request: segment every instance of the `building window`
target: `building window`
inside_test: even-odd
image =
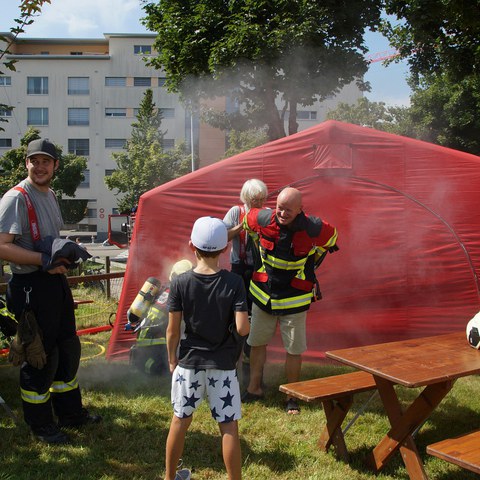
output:
[[[134,54],[137,55],[151,55],[152,50],[152,46],[150,45],[134,45]]]
[[[118,86],[122,87],[126,86],[126,77],[106,77],[105,80],[105,86]]]
[[[87,208],[87,212],[86,217],[89,218],[97,218],[97,209],[95,208]]]
[[[44,125],[42,126],[48,125],[48,108],[27,108],[27,125]]]
[[[134,86],[143,86],[150,87],[151,85],[151,78],[149,77],[134,77]]]
[[[32,95],[44,95],[48,94],[48,77],[27,77],[27,94]]]
[[[106,108],[105,111],[105,116],[108,117],[126,117],[126,108]]]
[[[175,118],[175,109],[173,108],[161,108],[159,109],[162,116],[162,118],[166,119],[167,118]]]
[[[12,117],[12,108],[0,108],[0,117]]]
[[[68,95],[89,95],[89,77],[68,77]]]
[[[106,138],[108,139],[105,139],[105,148],[119,149],[123,149],[125,147],[126,143],[126,139],[125,139]]]
[[[78,188],[89,188],[90,186],[90,171],[87,169],[82,172],[84,177],[84,179],[78,186]]]
[[[170,150],[174,148],[175,146],[175,140],[173,139],[165,139],[165,137],[162,141],[162,146],[163,150]]]
[[[112,208],[112,214],[115,215],[119,215],[120,212],[118,208]]]
[[[164,77],[158,77],[158,85],[159,87],[164,86],[166,82],[166,78]]]
[[[89,108],[68,108],[68,126],[89,126]]]
[[[6,138],[0,138],[0,148],[11,148],[12,146],[12,139]]]
[[[115,169],[105,169],[105,177],[111,176],[115,171]]]
[[[317,112],[315,111],[303,111],[299,110],[298,112],[297,110],[297,119],[304,120],[316,120],[317,118]]]
[[[0,76],[0,86],[11,86],[11,77],[9,76]]]
[[[68,139],[68,151],[70,154],[74,154],[78,156],[89,156],[89,140],[88,138],[86,139]]]
[[[72,51],[71,50],[70,55],[83,55],[83,52],[81,51]]]

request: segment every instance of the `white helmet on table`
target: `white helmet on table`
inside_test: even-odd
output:
[[[468,322],[466,329],[466,333],[467,339],[469,343],[473,348],[480,349],[480,311]]]

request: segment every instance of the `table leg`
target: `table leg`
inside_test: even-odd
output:
[[[341,426],[353,402],[353,396],[346,396],[335,400],[327,400],[322,402],[327,422],[318,442],[319,447],[324,451],[328,451],[329,447],[333,444],[337,456],[346,462],[349,460],[349,456]]]
[[[402,458],[411,479],[427,479],[423,464],[413,439],[412,434],[430,415],[451,389],[454,381],[447,381],[427,386],[407,409],[404,413],[394,389],[394,384],[383,378],[375,377],[379,393],[391,425],[390,430],[374,449],[369,459],[374,469],[379,470],[383,468],[396,451],[400,450]]]

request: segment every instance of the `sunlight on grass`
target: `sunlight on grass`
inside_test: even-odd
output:
[[[79,375],[85,407],[104,416],[101,424],[88,426],[79,431],[68,429],[74,444],[60,447],[46,447],[30,438],[28,429],[21,421],[17,427],[0,407],[1,480],[9,479],[134,480],[162,478],[164,467],[164,449],[172,412],[170,401],[170,377],[148,376],[132,368],[126,361],[109,363],[99,351],[107,345],[111,332],[81,337],[83,353]],[[349,464],[338,461],[333,451],[322,453],[316,445],[325,422],[325,417],[320,405],[301,403],[301,416],[286,416],[283,405],[284,399],[277,386],[285,381],[281,364],[269,364],[266,371],[267,394],[264,402],[244,405],[242,409],[243,418],[239,422],[243,457],[243,478],[249,480],[272,478],[283,480],[303,479],[320,480],[409,480],[401,458],[397,454],[384,471],[376,475],[370,472],[365,463],[366,456],[388,429],[389,425],[378,397],[370,402],[365,412],[348,431],[345,438],[351,457]],[[440,439],[470,431],[476,425],[480,408],[480,377],[474,376],[458,380],[455,386],[417,435],[416,441],[429,478],[441,480],[465,480],[478,477],[425,453],[426,446]],[[192,480],[218,480],[227,478],[222,460],[218,428],[205,402],[197,412],[187,436],[183,458],[185,467],[193,470]],[[0,393],[17,416],[22,417],[18,386],[18,369],[8,366],[4,358],[0,358]],[[312,378],[349,371],[343,367],[318,364],[305,364],[303,378]],[[356,397],[353,408],[347,417],[347,423],[370,396],[368,392]],[[407,404],[417,392],[399,389],[402,403]]]

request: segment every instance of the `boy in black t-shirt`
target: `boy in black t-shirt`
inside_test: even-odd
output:
[[[168,300],[169,310],[169,323],[167,329],[167,343],[169,367],[172,374],[172,403],[174,411],[166,446],[166,480],[190,479],[190,472],[186,469],[176,472],[177,465],[182,453],[186,434],[195,412],[204,397],[208,400],[213,418],[218,422],[222,439],[222,452],[229,480],[241,480],[241,453],[237,422],[241,417],[241,402],[239,385],[235,368],[238,354],[237,335],[248,335],[249,327],[245,287],[241,277],[219,267],[219,257],[227,248],[227,228],[221,220],[211,217],[202,217],[197,220],[193,227],[189,244],[196,257],[197,263],[195,268],[173,279]],[[185,323],[185,333],[181,340],[181,325],[182,317]]]

